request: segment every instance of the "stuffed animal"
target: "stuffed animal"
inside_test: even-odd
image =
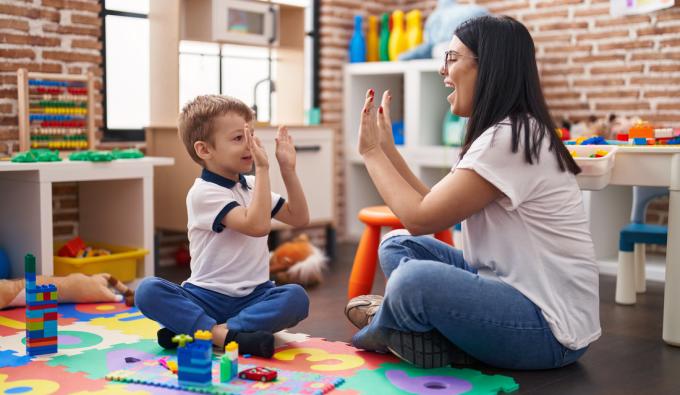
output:
[[[311,243],[307,235],[301,234],[292,240],[281,245],[274,250],[270,256],[270,273],[274,280],[279,283],[295,283],[307,287],[316,285],[322,282],[327,259],[320,250]]]
[[[63,303],[84,303],[107,302],[119,302],[124,299],[128,306],[134,306],[134,292],[121,282],[107,273],[102,273],[89,276],[79,273],[74,273],[64,277],[53,277],[37,276],[36,284],[53,284],[57,286],[58,292],[58,302]],[[14,279],[12,280],[0,280],[0,308],[20,306],[25,305],[25,279]],[[109,287],[114,289],[121,294],[114,293]]]
[[[488,11],[483,7],[476,5],[469,4],[461,5],[456,4],[456,0],[437,0],[437,6],[432,13],[427,19],[424,28],[423,37],[424,43],[399,55],[399,60],[405,60],[443,57],[447,45],[452,38],[456,28],[462,23],[467,20],[478,16],[487,15]]]

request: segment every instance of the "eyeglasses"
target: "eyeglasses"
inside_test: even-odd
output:
[[[447,50],[446,52],[445,50],[444,65],[444,70],[448,70],[449,64],[454,61],[459,57],[466,57],[474,59],[478,59],[478,57],[469,55],[464,55],[457,52],[453,50]]]

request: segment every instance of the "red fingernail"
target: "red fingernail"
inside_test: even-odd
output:
[[[369,102],[372,102],[374,97],[372,96],[369,97]]]
[[[379,108],[379,113],[383,114],[381,113],[383,113],[383,108],[381,105]]]
[[[373,89],[369,89],[369,96],[374,96],[374,91]]]

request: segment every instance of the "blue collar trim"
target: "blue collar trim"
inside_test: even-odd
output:
[[[201,178],[206,181],[211,182],[226,188],[231,189],[236,185],[236,181],[232,180],[210,171],[204,168],[201,174]],[[238,182],[241,184],[244,189],[250,189],[245,178],[242,174],[239,174],[239,178]]]

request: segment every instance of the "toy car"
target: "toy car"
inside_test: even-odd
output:
[[[249,380],[266,382],[275,380],[277,377],[277,372],[263,367],[257,367],[249,369],[239,372],[239,378]]]

